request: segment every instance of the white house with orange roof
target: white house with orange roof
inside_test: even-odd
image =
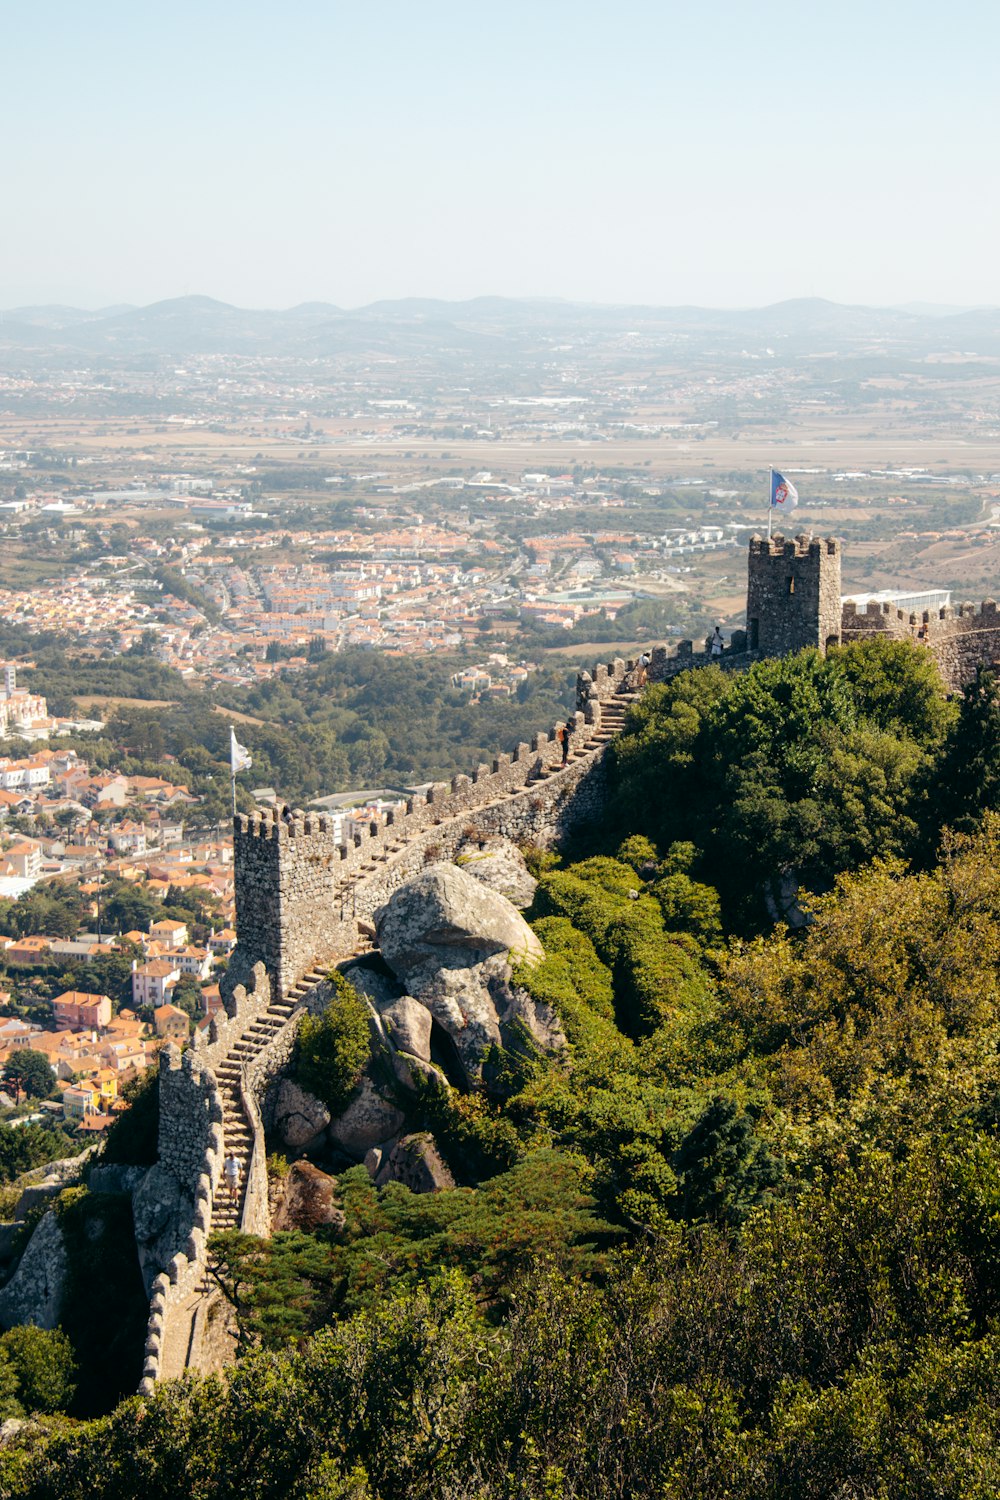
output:
[[[181,974],[179,967],[171,960],[159,958],[140,964],[134,960],[132,974],[132,1000],[134,1005],[155,1008],[168,1003]]]
[[[176,951],[181,949],[189,943],[189,935],[186,923],[166,918],[150,923],[149,932],[150,937],[165,947]]]

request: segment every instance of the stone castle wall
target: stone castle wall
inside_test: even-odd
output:
[[[214,1073],[200,1062],[194,1049],[181,1053],[171,1043],[160,1053],[158,1167],[153,1170],[169,1173],[180,1187],[181,1216],[175,1226],[175,1241],[182,1243],[152,1282],[140,1394],[150,1394],[156,1381],[161,1378],[164,1350],[172,1319],[181,1317],[183,1307],[203,1280],[207,1239],[211,1231],[212,1203],[222,1173],[224,1156],[222,1099]]]
[[[404,811],[388,814],[385,824],[374,822],[344,845],[334,842],[332,818],[280,808],[236,818],[234,826],[238,942],[227,974],[243,975],[251,964],[263,962],[280,998],[314,962],[325,962],[346,952],[356,938],[356,917],[374,910],[366,893],[384,884],[376,867],[392,863],[394,871],[415,861],[417,843],[433,844],[441,827],[461,818],[476,828],[487,807],[507,803],[544,770],[559,778],[558,788],[537,782],[531,801],[503,813],[497,811],[490,821],[519,830],[518,836],[551,842],[568,830],[573,817],[564,791],[580,761],[560,770],[562,751],[557,726],[472,771],[431,787],[426,795],[410,798]],[[566,721],[572,748],[580,747],[600,727],[600,699],[595,696]],[[617,682],[618,692],[634,663],[622,661],[601,676],[602,690]],[[231,994],[231,984],[223,984],[224,996]]]
[[[751,537],[748,555],[747,629],[749,649],[766,657],[784,656],[809,646],[822,650],[841,639],[841,557],[839,541],[832,538],[817,540],[801,536],[789,541],[776,534],[772,538]]]
[[[1000,611],[995,601],[986,599],[978,608],[968,603],[931,612],[907,613],[890,604],[869,603],[863,610],[851,602],[843,606],[842,637],[845,642],[869,639],[876,635],[902,640],[911,640],[932,652],[949,692],[956,692],[973,679],[978,667],[1000,661]]]

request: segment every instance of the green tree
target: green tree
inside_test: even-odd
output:
[[[678,1186],[676,1213],[689,1221],[709,1220],[730,1225],[740,1223],[752,1207],[779,1184],[783,1174],[782,1165],[756,1136],[752,1124],[731,1099],[716,1095],[681,1142],[673,1160]]]
[[[298,1035],[297,1077],[302,1087],[324,1102],[334,1115],[342,1112],[356,1087],[370,1056],[370,1030],[367,1010],[363,1001],[338,971],[334,970],[329,977],[334,991],[326,1010],[318,1017],[306,1016],[300,1025]]]
[[[54,1413],[66,1411],[74,1397],[77,1371],[70,1341],[60,1328],[49,1330],[27,1325],[12,1328],[0,1337],[0,1356],[11,1368],[17,1380],[18,1401],[26,1412]]]
[[[55,1081],[54,1074],[45,1054],[25,1047],[11,1053],[4,1067],[3,1078],[6,1087],[13,1090],[19,1103],[22,1095],[34,1098],[46,1098],[53,1092]]]

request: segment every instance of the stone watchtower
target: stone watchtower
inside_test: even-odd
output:
[[[806,647],[826,648],[841,641],[841,559],[839,542],[832,538],[816,540],[802,536],[786,541],[780,534],[770,538],[752,537],[749,546],[747,609],[747,647],[765,657],[785,656]]]

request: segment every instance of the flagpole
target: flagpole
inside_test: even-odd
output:
[[[768,497],[767,501],[768,509],[768,527],[767,536],[770,541],[772,528],[772,513],[773,507],[772,503],[773,481],[773,466],[769,466],[768,491]]]
[[[231,724],[231,738],[230,751],[231,773],[232,807],[234,821],[236,814],[236,783],[235,728]]]

